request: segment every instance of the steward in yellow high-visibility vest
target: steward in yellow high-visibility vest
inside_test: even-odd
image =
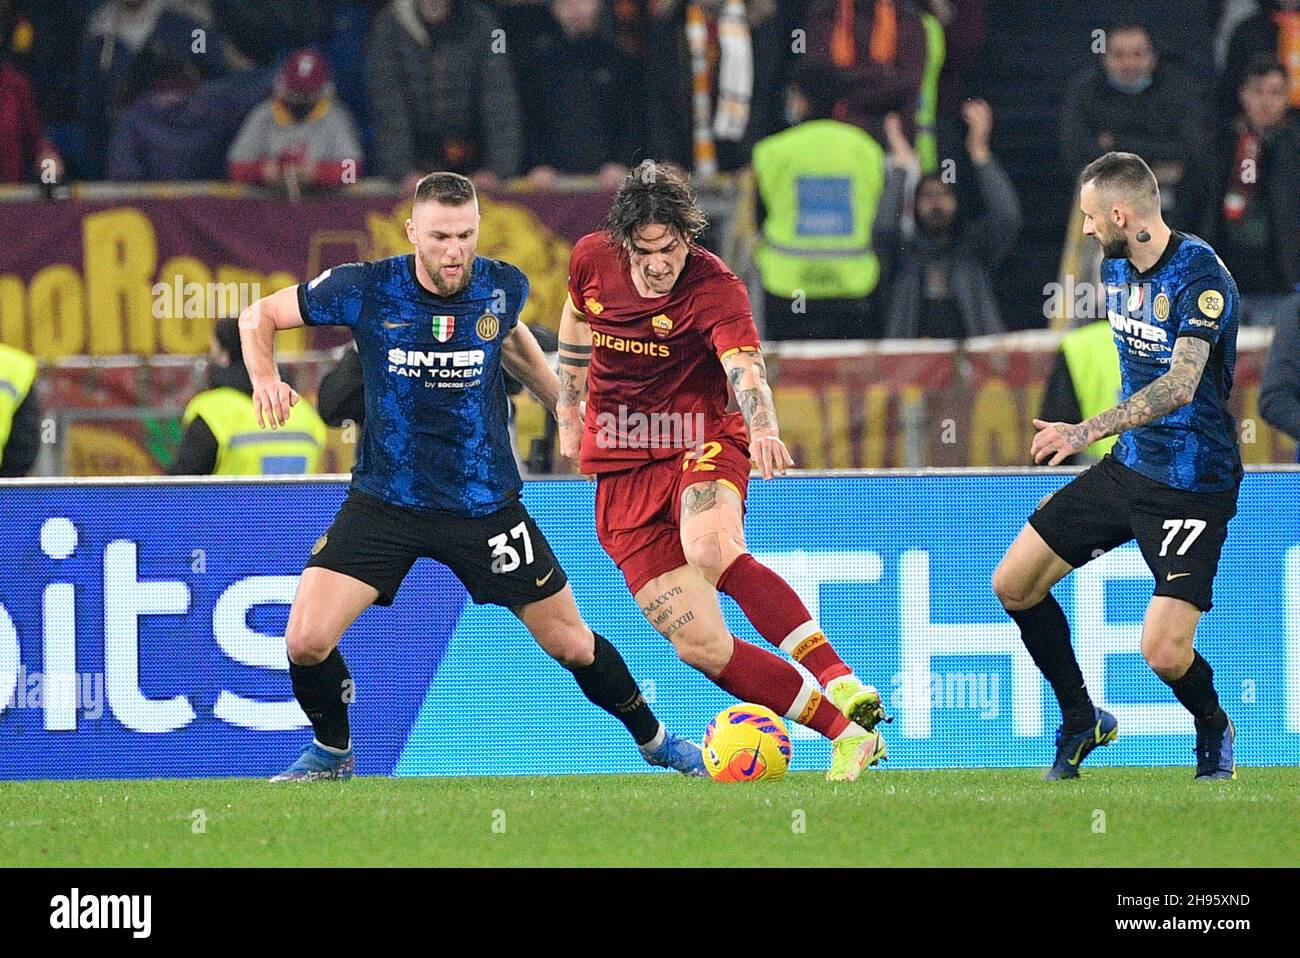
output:
[[[1086,324],[1067,333],[1062,340],[1057,360],[1044,393],[1039,418],[1051,422],[1080,423],[1114,406],[1120,401],[1121,379],[1119,360],[1112,329],[1108,320],[1103,319]],[[1081,455],[1100,459],[1112,448],[1119,436],[1109,436],[1091,445]],[[1079,460],[1072,456],[1066,463],[1075,465]]]
[[[256,475],[319,473],[327,429],[319,414],[303,399],[292,408],[287,423],[275,431],[258,426],[251,396],[252,390],[239,343],[237,319],[219,320],[212,343],[211,387],[192,398],[181,418],[185,431],[179,452],[168,473],[172,475]]]
[[[946,57],[946,42],[943,27],[934,15],[922,12],[921,16],[926,38],[926,61],[914,119],[915,131],[915,147],[922,174],[929,174],[938,171],[938,147],[936,126],[938,109],[940,76]]]
[[[857,126],[830,119],[841,81],[833,71],[821,64],[805,63],[794,71],[787,92],[787,118],[795,125],[758,141],[751,157],[760,208],[761,236],[754,256],[766,294],[766,335],[773,339],[857,338],[866,335],[867,299],[879,283],[880,266],[872,241],[873,226],[885,179],[884,150],[871,136]]]
[[[39,448],[40,410],[33,389],[37,371],[37,363],[33,357],[12,347],[0,344],[0,477],[24,477],[32,466]]]

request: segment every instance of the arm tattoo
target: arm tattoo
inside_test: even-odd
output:
[[[1211,349],[1210,343],[1197,337],[1182,336],[1176,340],[1169,371],[1155,380],[1126,400],[1067,431],[1067,437],[1074,441],[1091,435],[1097,438],[1104,438],[1148,423],[1164,416],[1189,403],[1193,398]],[[1069,435],[1073,431],[1080,431],[1079,436]]]
[[[756,430],[764,431],[775,430],[777,425],[773,396],[766,381],[765,364],[761,356],[755,355],[751,367],[735,365],[728,372],[728,379],[736,396],[737,402],[747,425],[752,433]],[[749,388],[740,388],[751,369],[757,384]]]
[[[558,406],[575,406],[579,404],[581,396],[581,391],[578,381],[578,374],[566,368],[565,364],[561,364],[558,370],[559,390]]]

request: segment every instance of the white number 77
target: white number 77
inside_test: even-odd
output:
[[[1185,554],[1193,543],[1206,528],[1208,522],[1198,519],[1169,519],[1162,522],[1162,528],[1168,531],[1163,541],[1159,556],[1166,556],[1174,537],[1185,527],[1188,533],[1182,544],[1177,550],[1176,555],[1181,556]]]

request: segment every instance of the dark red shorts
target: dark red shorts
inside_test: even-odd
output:
[[[699,482],[718,481],[733,489],[744,503],[751,465],[747,445],[737,438],[703,442],[698,448],[626,470],[599,475],[596,493],[596,529],[601,546],[620,568],[633,595],[650,580],[686,564],[679,531],[681,494],[686,487]]]

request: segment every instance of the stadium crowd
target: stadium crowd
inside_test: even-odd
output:
[[[510,182],[544,190],[574,182],[610,188],[646,156],[671,162],[705,183],[716,174],[737,174],[756,228],[753,259],[765,291],[764,332],[769,339],[961,338],[1007,330],[996,279],[1013,266],[1029,196],[1022,197],[993,151],[995,117],[981,89],[994,48],[983,0],[181,0],[0,0],[0,182],[231,180],[296,195],[347,187],[361,177],[381,177],[406,191],[430,168],[463,172],[488,191]],[[1278,348],[1300,335],[1300,0],[1219,0],[1215,49],[1178,51],[1138,20],[1112,22],[1092,47],[1096,62],[1071,79],[1055,107],[1061,173],[1069,178],[1107,149],[1139,152],[1157,173],[1169,225],[1202,235],[1221,253],[1243,295],[1243,323],[1278,327]],[[1265,417],[1300,395],[1292,361],[1275,353],[1263,401]],[[1296,428],[1289,404],[1277,420]]]
[[[0,176],[4,181],[228,179],[289,190],[326,190],[378,175],[409,189],[422,172],[438,167],[466,173],[487,190],[522,176],[537,189],[580,175],[610,187],[642,157],[668,160],[702,177],[754,169],[763,239],[756,253],[767,293],[772,338],[959,337],[1003,329],[990,275],[1014,247],[1021,214],[1015,190],[988,146],[994,117],[978,97],[979,69],[989,41],[983,0],[164,0],[0,0]],[[1300,206],[1300,138],[1292,121],[1300,100],[1300,0],[1223,0],[1218,75],[1207,80],[1160,54],[1161,41],[1138,22],[1111,23],[1093,65],[1071,81],[1059,106],[1060,155],[1070,174],[1107,149],[1136,151],[1153,163],[1173,226],[1197,232],[1219,248],[1246,298],[1246,322],[1271,325],[1294,315],[1300,274]],[[789,204],[782,193],[803,173],[848,176],[853,196],[804,196]],[[786,258],[838,253],[813,290]],[[770,308],[790,296],[796,280],[809,301],[807,311]]]

